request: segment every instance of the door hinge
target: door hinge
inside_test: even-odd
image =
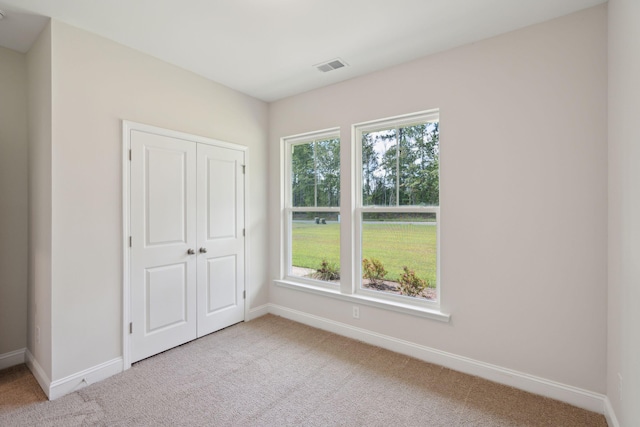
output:
[[[129,333],[132,334],[133,330],[132,323],[131,321],[129,324]]]
[[[129,236],[129,247],[132,247],[132,236]]]
[[[246,166],[244,165],[242,165],[242,173],[245,174],[245,170]]]
[[[246,299],[246,290],[244,290],[243,293],[243,299]]]
[[[246,235],[246,229],[243,228],[242,232],[242,236],[245,237]]]
[[[129,153],[129,161],[133,160],[132,159],[132,151],[130,148]]]

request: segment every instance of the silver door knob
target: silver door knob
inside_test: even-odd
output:
[[[195,250],[190,248],[189,250],[188,248],[187,254],[191,255],[195,254]]]
[[[200,253],[207,253],[207,249],[205,247],[201,247],[199,250]]]

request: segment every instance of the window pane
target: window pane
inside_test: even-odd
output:
[[[363,206],[397,206],[420,205],[439,206],[439,126],[437,122],[426,123],[371,132],[362,132],[362,186]]]
[[[340,142],[338,138],[292,145],[291,165],[292,207],[338,207],[340,202]]]
[[[438,123],[426,123],[398,129],[400,143],[399,148],[399,195],[400,205],[416,205],[439,206],[439,128]]]
[[[332,282],[338,284],[339,280],[340,256],[340,228],[338,212],[313,212],[293,212],[291,227],[292,232],[291,253],[291,276],[303,277]]]
[[[363,213],[362,222],[362,288],[383,292],[432,300],[436,300],[437,237],[436,213]]]

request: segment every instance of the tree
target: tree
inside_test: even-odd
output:
[[[318,190],[317,206],[339,206],[340,200],[340,144],[339,139],[333,139],[331,140],[318,141],[314,143],[316,156],[316,171]]]
[[[376,185],[374,173],[379,167],[377,156],[374,150],[375,139],[371,133],[363,133],[362,138],[362,162],[363,182],[362,189],[363,205],[366,206],[375,204],[373,200],[373,193]]]
[[[402,150],[407,150],[407,154],[403,158],[403,168],[401,172],[401,198],[402,204],[421,205],[439,205],[439,134],[438,123],[427,123],[405,128],[405,137],[401,142]]]
[[[292,156],[292,171],[291,175],[292,183],[292,206],[314,206],[315,170],[313,155],[313,148],[311,144],[300,144],[292,147],[293,151]]]

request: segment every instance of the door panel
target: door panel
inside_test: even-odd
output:
[[[169,150],[151,146],[145,146],[144,155],[146,175],[145,184],[145,211],[147,215],[147,232],[145,233],[147,246],[172,243],[186,243],[186,221],[185,212],[187,208],[186,177],[186,153],[181,151]]]
[[[134,362],[196,338],[197,325],[196,306],[196,255],[188,254],[188,249],[196,249],[196,144],[183,140],[146,132],[131,130],[131,233],[132,237],[130,281],[131,285],[131,319],[132,323],[131,358]]]
[[[188,292],[186,269],[186,263],[180,263],[169,266],[164,266],[146,269],[146,286],[145,288],[147,305],[146,310],[148,318],[145,323],[146,328],[145,333],[149,334],[158,330],[168,328],[187,321],[187,311]]]
[[[198,144],[198,225],[197,229],[199,254],[198,255],[198,329],[197,333],[199,337],[244,320],[244,300],[243,295],[245,283],[244,270],[244,175],[242,169],[245,154],[241,151],[207,145]]]
[[[208,157],[207,161],[208,181],[208,191],[207,195],[208,203],[207,229],[208,231],[206,235],[209,240],[217,239],[232,238],[236,237],[237,228],[238,206],[237,202],[238,184],[236,174],[237,162],[233,161],[224,160]]]
[[[237,283],[236,270],[237,270],[236,255],[217,258],[212,258],[208,260],[207,280],[207,315],[223,309],[235,307],[238,304],[235,284]],[[227,284],[233,284],[231,287]]]

